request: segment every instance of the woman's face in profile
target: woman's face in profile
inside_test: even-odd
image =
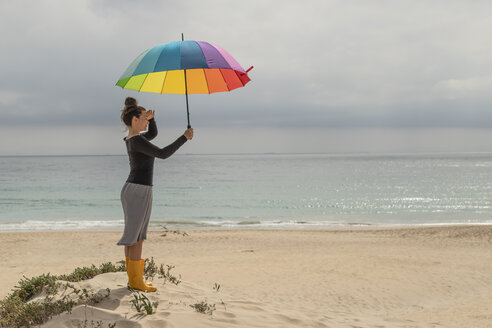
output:
[[[138,131],[143,131],[147,129],[148,121],[147,117],[147,113],[146,111],[142,111],[139,118],[135,117],[135,119],[133,122],[134,127],[138,129]]]

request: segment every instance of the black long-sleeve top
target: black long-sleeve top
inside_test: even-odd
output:
[[[150,119],[147,132],[141,134],[128,139],[124,138],[129,156],[130,169],[130,173],[128,177],[127,182],[152,186],[153,176],[154,158],[159,158],[164,159],[169,157],[177,151],[188,139],[183,135],[171,144],[164,148],[160,148],[149,142],[157,136],[157,127],[154,119]]]

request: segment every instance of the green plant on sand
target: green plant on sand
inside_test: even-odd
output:
[[[79,290],[67,283],[64,285],[56,280],[61,280],[73,282],[89,279],[101,273],[126,271],[124,264],[116,266],[110,263],[103,263],[98,269],[93,265],[89,268],[85,267],[81,268],[76,268],[72,274],[56,276],[55,275],[45,274],[35,277],[29,279],[24,276],[14,288],[13,292],[0,301],[0,327],[29,327],[42,324],[56,315],[65,312],[71,313],[72,308],[77,304],[69,295],[65,295],[61,299],[54,301],[53,297],[61,287],[74,289],[73,293],[79,297],[79,301],[86,304],[93,304],[101,301],[101,296],[96,294],[91,295],[85,290]],[[42,301],[29,302],[33,297],[43,291],[47,294]]]
[[[154,277],[157,273],[157,267],[154,261],[153,257],[151,257],[150,261],[147,257],[145,260],[144,271],[144,277],[146,280],[149,279],[152,281]]]
[[[89,267],[78,267],[69,275],[51,275],[50,273],[31,278],[23,277],[7,297],[0,301],[0,327],[29,327],[43,324],[54,316],[66,312],[70,313],[76,304],[92,305],[97,303],[110,296],[110,289],[106,288],[107,294],[93,293],[84,288],[80,289],[69,283],[90,279],[100,274],[111,272],[126,272],[125,263],[116,265],[109,262],[96,267],[94,264]],[[160,278],[179,286],[181,276],[175,277],[170,272],[176,266],[166,265],[167,270],[162,263],[158,269],[153,258],[146,260],[145,276],[152,279],[157,273]],[[137,311],[145,310],[147,314],[154,314],[159,302],[151,302],[145,294],[129,288],[133,295],[133,300],[130,301]],[[215,304],[210,305],[205,302],[189,305],[200,313],[212,314],[215,309]],[[102,321],[90,321],[86,320],[78,327],[85,328],[89,327],[102,328]],[[54,300],[57,294],[62,288],[64,297]],[[221,285],[215,284],[214,289],[217,293]],[[110,323],[107,327],[114,328],[117,323]],[[40,293],[45,295],[44,300],[39,297]]]
[[[148,315],[155,313],[155,309],[157,308],[158,304],[158,302],[151,302],[145,294],[137,290],[131,289],[133,288],[128,287],[128,288],[132,293],[132,295],[134,299],[129,302],[134,306],[138,313],[139,312],[143,310],[141,309],[144,309]]]
[[[203,301],[202,302],[191,305],[189,306],[195,309],[195,311],[200,313],[212,315],[215,310],[216,310],[215,305],[216,304],[208,304],[207,302]]]
[[[176,285],[179,285],[181,281],[181,275],[179,275],[179,278],[176,277],[171,274],[170,271],[175,268],[175,266],[167,265],[166,264],[167,270],[165,269],[163,264],[161,264],[159,270],[159,278],[163,278],[164,280],[164,284],[167,280],[168,281]]]
[[[84,325],[78,324],[77,328],[102,328],[103,322],[104,321],[100,321],[94,322],[92,319],[90,322],[90,326],[87,325],[89,325],[89,321],[86,319],[83,324]],[[117,322],[108,324],[108,328],[114,328],[116,327],[116,323]]]

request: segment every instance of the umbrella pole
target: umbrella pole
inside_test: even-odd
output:
[[[188,124],[187,127],[188,129],[191,128],[190,121],[189,109],[188,100],[187,84],[186,77],[186,69],[184,70],[185,82],[185,91],[186,99],[187,117]]]
[[[184,69],[185,87],[186,102],[187,112],[187,119],[188,123],[187,127],[188,129],[191,128],[189,114],[188,96],[187,87],[186,69]],[[184,35],[182,32],[182,41],[184,41]]]

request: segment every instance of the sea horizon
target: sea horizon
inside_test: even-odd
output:
[[[237,156],[246,155],[344,155],[348,156],[355,155],[372,155],[376,156],[393,155],[405,156],[406,155],[463,155],[467,154],[474,155],[474,154],[478,155],[483,154],[483,155],[492,154],[492,151],[416,151],[394,152],[389,151],[377,152],[370,151],[366,152],[355,151],[351,152],[215,152],[193,153],[186,152],[174,154],[173,156],[202,156],[211,155],[216,156],[239,155]],[[119,154],[0,154],[0,158],[9,157],[68,157],[113,156],[129,156],[125,153]]]

